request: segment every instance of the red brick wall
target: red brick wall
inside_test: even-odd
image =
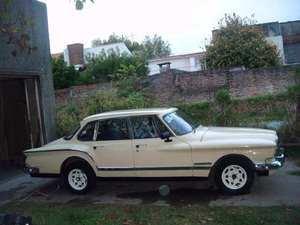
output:
[[[79,101],[95,94],[99,91],[105,91],[112,90],[112,84],[110,83],[101,83],[97,84],[90,84],[86,85],[74,86],[69,88],[57,90],[55,92],[56,104],[59,105],[67,104],[71,101]]]
[[[241,71],[236,71],[232,72],[228,71],[209,71],[191,72],[193,73],[171,71],[150,77],[150,89],[155,98],[159,99],[160,102],[164,104],[169,104],[173,102],[195,101],[204,100],[209,100],[213,98],[217,90],[221,88],[227,88],[232,96],[236,98],[242,98],[270,93],[278,93],[284,91],[289,86],[295,83],[293,72],[290,71],[286,68],[278,68],[274,69],[261,69]]]
[[[275,69],[261,69],[242,71],[228,72],[230,71],[212,71],[188,72],[181,72],[172,70],[167,72],[149,77],[149,82],[150,86],[148,89],[153,96],[162,104],[167,104],[169,105],[176,102],[191,102],[205,100],[210,100],[214,98],[216,91],[222,88],[228,88],[232,96],[236,98],[243,98],[258,95],[263,95],[269,93],[278,93],[284,91],[289,86],[295,84],[294,74],[286,68],[277,68]],[[65,104],[73,100],[78,100],[85,98],[94,94],[98,91],[112,90],[112,84],[110,83],[101,84],[95,84],[76,86],[67,89],[57,90],[55,95],[57,104]]]

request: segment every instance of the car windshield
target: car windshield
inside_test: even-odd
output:
[[[163,117],[164,120],[168,125],[174,132],[177,135],[183,135],[192,132],[198,125],[186,115],[182,112],[181,111],[177,111],[168,114]]]
[[[75,126],[75,128],[71,130],[73,131],[63,137],[65,140],[69,140],[73,138],[73,137],[77,132],[80,128],[80,125],[76,125],[78,126]]]

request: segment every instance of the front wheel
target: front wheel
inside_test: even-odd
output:
[[[79,194],[83,194],[85,193],[93,187],[94,187],[96,178],[91,168],[90,168],[86,165],[82,163],[74,163],[69,166],[64,173],[63,177],[64,181],[64,182],[70,190],[74,193]]]
[[[240,158],[224,159],[218,167],[216,172],[215,179],[217,185],[219,189],[228,194],[233,194],[233,195],[249,193],[251,188],[253,184],[255,174],[252,163],[246,159]]]

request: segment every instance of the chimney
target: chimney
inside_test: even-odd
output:
[[[80,43],[77,43],[73,44],[67,45],[67,48],[69,56],[69,63],[72,65],[84,65],[84,45]]]

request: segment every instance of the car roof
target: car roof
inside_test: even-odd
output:
[[[87,117],[82,120],[82,123],[86,123],[92,121],[100,119],[114,118],[119,117],[135,116],[144,115],[163,115],[168,113],[173,112],[177,110],[177,108],[145,108],[141,109],[136,109],[122,110],[110,111],[93,115]]]

